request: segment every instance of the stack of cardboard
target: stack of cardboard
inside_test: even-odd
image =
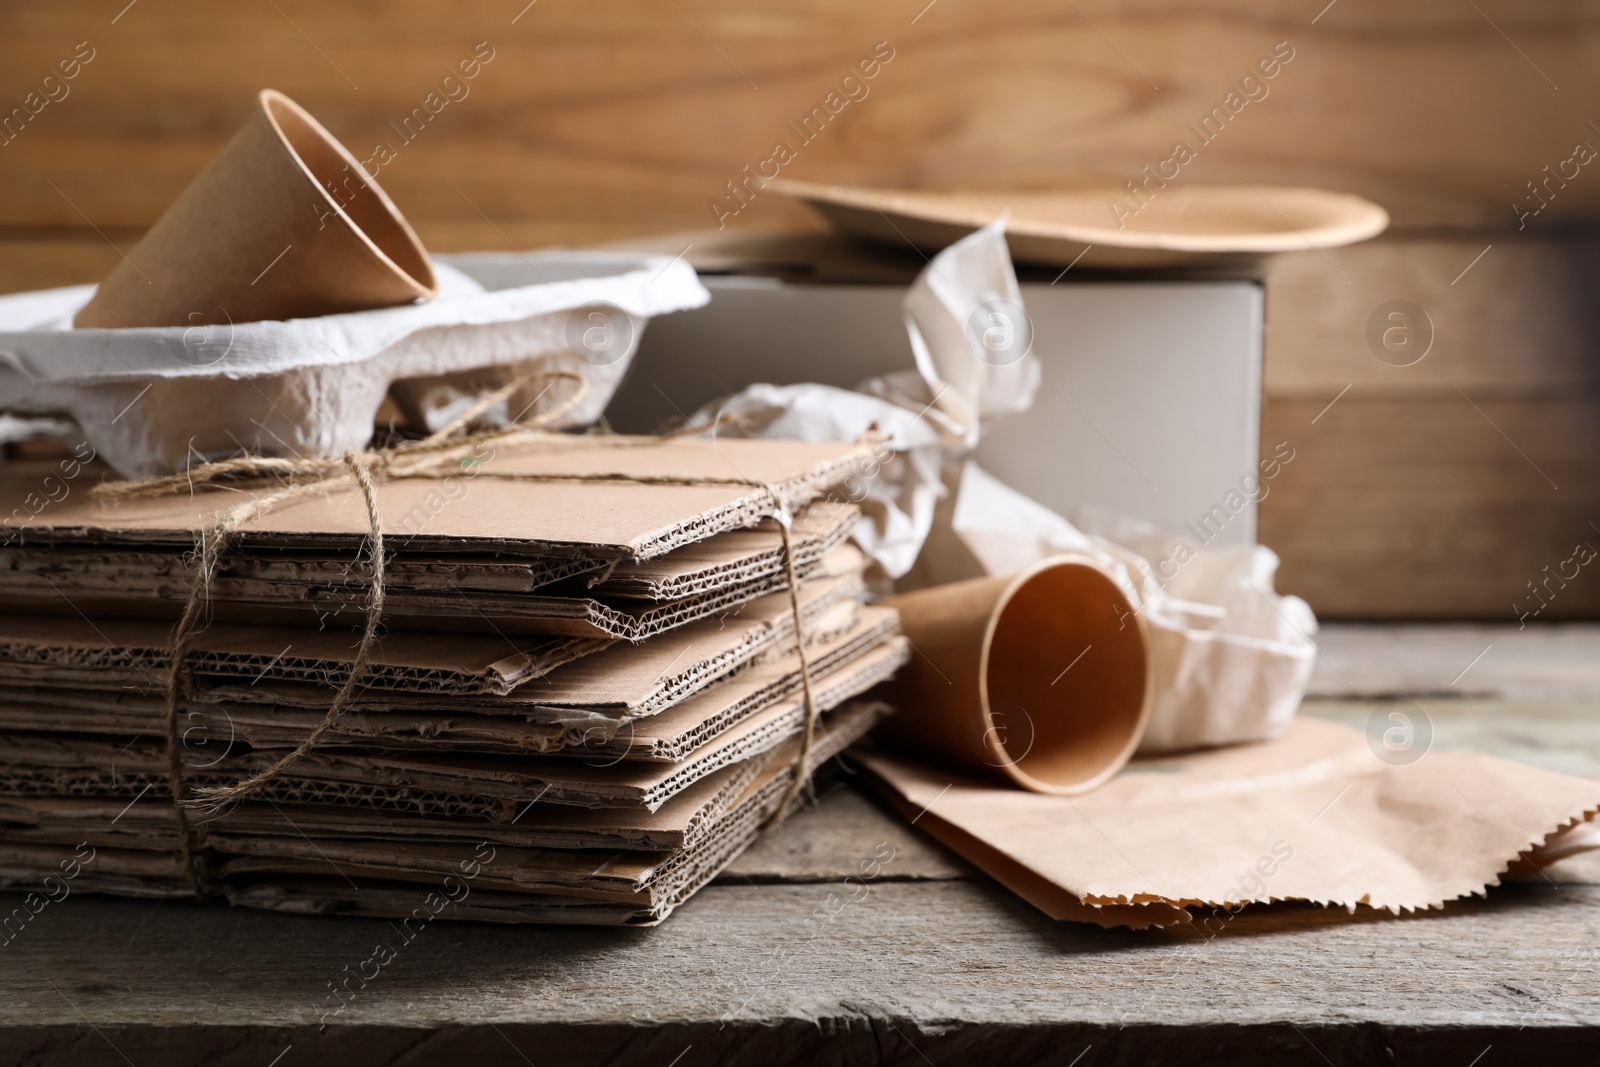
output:
[[[204,874],[199,886],[240,904],[295,911],[646,925],[660,920],[735,857],[790,798],[794,782],[859,737],[888,709],[868,694],[907,658],[893,613],[863,604],[862,556],[847,542],[857,509],[827,495],[862,462],[863,449],[831,443],[575,437],[474,455],[448,477],[389,480],[375,490],[386,548],[384,629],[352,701],[320,744],[248,796],[215,812],[186,808]],[[240,495],[215,491],[102,503],[80,485],[38,509],[39,472],[18,463],[0,470],[4,507],[25,506],[0,554],[0,885],[32,885],[71,866],[76,888],[142,895],[193,893],[181,856],[169,744],[188,793],[234,784],[272,765],[314,729],[352,668],[373,575],[362,547],[369,533],[366,504],[353,487],[287,501],[243,525],[207,585],[208,620],[184,660],[176,729],[169,729],[166,696],[174,623],[195,581],[195,536]],[[817,721],[809,746],[799,637],[803,638]],[[775,516],[774,495],[791,523],[788,548]]]

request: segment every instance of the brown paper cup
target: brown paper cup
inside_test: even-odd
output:
[[[1065,555],[1045,560],[1016,575],[940,585],[886,600],[885,605],[897,609],[914,656],[893,683],[899,711],[877,731],[888,743],[1006,777],[1029,790],[1060,795],[1080,794],[1104,782],[1127,762],[1140,742],[1149,714],[1151,690],[1150,661],[1144,623],[1115,582],[1089,557]]]
[[[263,89],[254,115],[158,220],[128,257],[104,280],[73,322],[79,328],[164,327],[297,318],[391,306],[437,295],[431,262],[414,231],[360,163],[305,111],[281,93]]]

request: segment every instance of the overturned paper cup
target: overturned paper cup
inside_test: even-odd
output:
[[[159,219],[130,254],[111,272],[73,321],[80,328],[225,326],[231,323],[316,316],[403,304],[438,293],[431,262],[415,232],[359,162],[303,109],[278,91],[262,90],[255,113]]]
[[[1005,776],[1029,790],[1060,795],[1080,794],[1105,782],[1127,762],[1143,737],[1151,702],[1150,657],[1144,623],[1116,582],[1088,557],[1067,555],[1048,558],[1016,575],[946,584],[887,599],[885,605],[897,609],[914,656],[893,682],[899,711],[877,730],[887,743]]]

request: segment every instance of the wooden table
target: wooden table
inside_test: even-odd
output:
[[[847,784],[764,840],[659,928],[642,931],[434,924],[323,1030],[316,1024],[331,982],[370,954],[383,920],[304,918],[194,905],[75,897],[52,905],[0,954],[0,1064],[192,1065],[634,1063],[670,1067],[728,1063],[1046,1063],[1067,1065],[1195,1063],[1424,1064],[1593,1063],[1600,1059],[1600,862],[1579,858],[1550,869],[1550,880],[1506,886],[1443,911],[1400,919],[1289,905],[1245,911],[1210,942],[1185,929],[1138,934],[1053,922],[964,865]],[[1434,722],[1436,744],[1493,751],[1558,770],[1600,776],[1600,628],[1565,628],[1536,639],[1484,628],[1412,630],[1333,629],[1305,712],[1363,724],[1379,694],[1416,700]],[[887,844],[895,853],[864,899],[841,906],[843,877]]]

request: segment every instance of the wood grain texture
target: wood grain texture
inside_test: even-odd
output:
[[[1368,698],[1343,700],[1310,699],[1301,707],[1302,714],[1363,729],[1374,716],[1386,724],[1388,711],[1400,707],[1426,716],[1430,724],[1431,744],[1441,749],[1482,752],[1564,774],[1600,778],[1600,731],[1596,723],[1600,702],[1593,697],[1569,700],[1513,701],[1464,698],[1438,692],[1407,696],[1403,690],[1377,695],[1367,688]]]
[[[83,233],[58,232],[54,235],[15,239],[0,239],[0,292],[13,292],[97,282],[119,262],[117,249],[91,231]],[[131,248],[134,241],[125,238],[120,242],[123,248]]]
[[[263,1056],[284,1052],[283,1065],[362,1063],[390,1067],[467,1063],[488,1065],[599,1063],[621,1067],[703,1067],[709,1065],[827,1064],[831,1067],[922,1067],[927,1064],[995,1063],[1081,1067],[1124,1065],[1215,1067],[1244,1063],[1270,1066],[1468,1064],[1491,1048],[1538,1063],[1581,1063],[1593,1047],[1593,1035],[1573,1024],[1518,1031],[1481,1027],[1426,1031],[1412,1028],[1295,1026],[1287,1023],[1189,1028],[1051,1025],[1031,1027],[942,1023],[926,1029],[909,1020],[853,1014],[822,1020],[783,1019],[760,1023],[689,1023],[652,1027],[621,1023],[572,1028],[559,1023],[458,1026],[443,1030],[381,1026],[326,1032],[221,1025],[174,1034],[149,1028],[105,1028],[94,1032],[62,1026],[29,1033],[25,1062],[67,1065],[117,1063],[111,1038],[139,1064],[257,1067]]]
[[[792,815],[780,830],[762,836],[717,878],[720,882],[735,886],[775,882],[838,882],[859,874],[862,860],[888,854],[894,857],[882,867],[881,881],[911,881],[981,878],[977,871],[905,822],[871,796],[841,783],[823,793],[814,804]],[[849,767],[848,756],[838,763]]]
[[[1304,596],[1320,614],[1331,617],[1508,618],[1540,606],[1528,590],[1585,540],[1600,548],[1600,513],[1600,361],[1594,358],[1600,303],[1600,243],[1590,237],[1511,234],[1392,237],[1355,247],[1276,257],[1267,270],[1263,447],[1290,440],[1298,455],[1260,507],[1259,537],[1284,558],[1282,588]],[[1398,299],[1415,305],[1414,337],[1431,332],[1431,348],[1409,365],[1410,354],[1379,356],[1368,334],[1374,317],[1387,328],[1386,305]],[[1556,582],[1541,619],[1594,617],[1600,610],[1600,577],[1582,574],[1565,589]]]
[[[1030,0],[1002,7],[911,1],[879,6],[800,0],[756,8],[720,0],[667,4],[630,0],[597,7],[572,0],[373,3],[216,5],[197,0],[100,0],[70,7],[25,0],[0,11],[0,101],[18,105],[80,40],[96,51],[61,102],[47,105],[6,148],[0,186],[0,225],[146,227],[243,118],[255,90],[271,85],[300,100],[363,158],[481,40],[496,51],[464,99],[445,108],[379,175],[407,213],[421,223],[521,220],[581,229],[650,231],[702,226],[713,218],[706,205],[745,164],[757,164],[881,40],[896,57],[784,171],[790,177],[909,187],[1053,186],[1088,177],[1122,180],[1163,159],[1277,42],[1288,41],[1295,57],[1184,170],[1182,180],[1321,185],[1371,196],[1406,226],[1513,226],[1512,199],[1593,132],[1585,108],[1600,80],[1589,58],[1600,35],[1595,11],[1562,0],[1470,6],[1441,0],[1398,6],[1375,0],[1344,0],[1328,12],[1303,2],[1106,3],[1073,6]],[[1556,192],[1537,226],[1600,214],[1600,181],[1585,171]],[[778,223],[798,210],[758,196],[738,223]]]
[[[1442,913],[1395,921],[1292,906],[1240,915],[1210,942],[1189,934],[1136,935],[1055,923],[988,882],[883,883],[821,927],[806,925],[838,885],[710,886],[662,927],[651,931],[455,926],[433,929],[317,1034],[326,983],[366,957],[387,928],[382,922],[242,913],[185,904],[68,899],[39,917],[8,950],[0,1025],[11,1062],[73,1062],[68,1050],[112,1060],[110,1044],[132,1059],[166,1045],[162,1062],[202,1062],[173,1046],[242,1043],[257,1064],[293,1043],[287,1063],[332,1062],[333,1053],[372,1049],[383,1063],[431,1030],[425,1062],[443,1062],[471,1030],[499,1029],[533,1062],[549,1062],[551,1047],[621,1048],[618,1062],[665,1063],[692,1045],[681,1063],[796,1061],[831,1044],[836,1062],[858,1062],[891,1031],[930,1057],[984,1041],[997,1053],[1018,1040],[1042,1063],[1036,1037],[1063,1038],[1093,1050],[1083,1063],[1151,1062],[1125,1056],[1143,1049],[1171,1057],[1196,1036],[1315,1063],[1289,1039],[1300,1028],[1326,1055],[1368,1049],[1353,1062],[1382,1062],[1369,1054],[1401,1042],[1459,1049],[1462,1037],[1511,1049],[1571,1039],[1568,1028],[1600,1026],[1600,974],[1587,947],[1600,935],[1600,887],[1513,887]],[[773,1042],[773,1028],[792,1042],[797,1022],[813,1031],[800,1045]],[[502,1047],[496,1061],[516,1062]]]
[[[1535,621],[1591,617],[1600,611],[1600,566],[1564,567],[1580,543],[1600,544],[1595,500],[1600,499],[1600,422],[1595,401],[1575,392],[1541,399],[1476,399],[1470,389],[1417,400],[1386,398],[1380,389],[1356,385],[1335,403],[1337,388],[1313,400],[1267,399],[1262,418],[1263,443],[1289,442],[1295,451],[1260,508],[1258,537],[1282,557],[1278,589],[1304,596],[1320,615],[1331,618],[1481,619],[1517,623],[1523,611],[1541,610]],[[1529,589],[1563,568],[1575,578],[1552,582],[1540,599]]]
[[[1392,236],[1352,247],[1274,257],[1266,270],[1266,332],[1263,389],[1268,400],[1328,400],[1349,384],[1352,398],[1419,399],[1457,398],[1456,386],[1477,398],[1587,398],[1600,411],[1600,360],[1595,359],[1595,338],[1600,329],[1600,240],[1579,234],[1513,234]],[[1385,304],[1404,299],[1421,308],[1431,326],[1432,346],[1411,365],[1398,366],[1414,355],[1388,354],[1388,362],[1376,355],[1367,338],[1368,324]],[[1428,326],[1419,319],[1418,336]]]
[[[1393,625],[1332,623],[1322,626],[1316,637],[1319,651],[1308,691],[1311,696],[1333,700],[1360,700],[1372,696],[1414,696],[1467,698],[1526,703],[1532,701],[1600,702],[1600,625],[1588,623],[1520,627],[1512,624]],[[1590,773],[1600,777],[1600,764]]]

